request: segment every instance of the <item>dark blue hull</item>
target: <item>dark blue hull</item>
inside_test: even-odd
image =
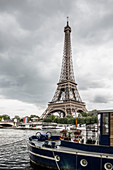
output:
[[[61,145],[67,147],[80,150],[88,152],[95,152],[105,154],[113,154],[113,147],[100,145],[96,145],[84,144],[76,143],[67,141],[63,141],[62,139],[61,144]]]
[[[107,167],[112,169],[113,163],[113,154],[103,154],[95,152],[83,152],[79,150],[75,150],[74,148],[64,147],[62,145],[60,149],[60,147],[55,149],[56,148],[50,148],[35,146],[29,143],[28,143],[30,158],[33,163],[38,165],[46,167],[51,169],[70,170],[102,170],[106,169],[107,170]]]

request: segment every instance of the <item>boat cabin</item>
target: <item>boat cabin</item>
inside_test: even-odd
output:
[[[113,110],[102,110],[98,111],[98,134],[99,144],[102,145],[107,145],[113,147]]]

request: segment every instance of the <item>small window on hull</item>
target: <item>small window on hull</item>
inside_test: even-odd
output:
[[[110,163],[105,163],[104,167],[105,169],[106,170],[112,170],[113,168],[112,164]]]

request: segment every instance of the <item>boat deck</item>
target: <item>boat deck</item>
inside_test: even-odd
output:
[[[100,157],[113,159],[113,154],[104,153],[92,152],[80,150],[73,148],[62,146],[60,145],[60,141],[56,141],[56,144],[57,148],[44,147],[43,145],[45,142],[38,141],[36,140],[32,140],[32,141],[35,145],[35,147],[39,148],[40,147],[42,149],[51,150],[51,149],[55,151],[61,152],[65,152],[70,154],[74,154],[87,156]],[[51,141],[49,141],[50,146],[51,145]]]

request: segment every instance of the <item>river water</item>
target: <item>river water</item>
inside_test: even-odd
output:
[[[30,161],[28,152],[27,147],[27,143],[29,136],[33,135],[38,131],[34,130],[26,130],[8,129],[0,129],[0,170],[11,170],[9,169],[18,170],[23,170],[21,169],[28,170],[33,170],[35,169],[40,170],[44,168],[38,167],[39,168],[33,167],[30,163]],[[45,168],[43,169],[45,170]]]
[[[29,137],[36,134],[37,130],[28,130],[10,129],[0,129],[0,170],[11,170],[9,169],[18,170],[47,170],[47,169],[39,167],[32,167],[34,166],[30,164],[30,161],[28,152],[27,148],[27,144]],[[58,130],[49,130],[53,133],[52,134],[56,135],[54,134],[60,135],[60,131]],[[43,133],[45,133],[48,131],[46,130],[44,130],[39,132]]]

